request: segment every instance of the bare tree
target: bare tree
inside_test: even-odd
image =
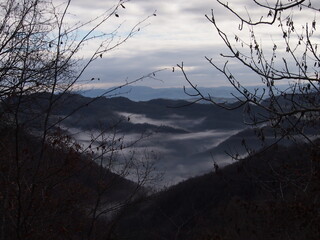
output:
[[[219,71],[237,91],[239,95],[235,97],[239,100],[239,104],[230,108],[230,110],[244,106],[248,117],[245,123],[255,126],[267,123],[272,127],[279,130],[278,134],[281,139],[294,136],[296,134],[302,135],[307,141],[312,142],[307,126],[319,131],[315,126],[318,122],[318,114],[320,106],[318,94],[319,90],[319,62],[316,14],[319,10],[315,1],[268,1],[264,3],[253,1],[256,6],[252,12],[252,17],[249,10],[244,17],[234,9],[231,4],[225,3],[218,0],[219,4],[238,18],[239,22],[238,32],[229,35],[226,30],[220,27],[213,10],[211,15],[206,15],[207,20],[211,22],[230,53],[220,55],[227,59],[222,67],[211,57],[205,57],[209,64]],[[242,65],[244,71],[250,70],[260,82],[261,87],[252,92],[246,87],[246,83],[239,80],[237,74],[232,72],[232,68],[229,68],[229,62],[234,62]],[[189,83],[196,91],[196,97],[216,104],[211,96],[199,91],[185,73],[183,65],[179,65]],[[273,33],[267,34],[258,30],[266,27]],[[255,11],[262,10],[265,14],[257,16]],[[244,30],[248,30],[248,35],[243,34]],[[228,109],[226,105],[217,104]],[[263,132],[260,137],[264,139]]]
[[[136,24],[125,36],[119,37],[116,31],[122,26],[115,26],[114,31],[106,33],[97,30],[113,18],[119,18],[119,11],[125,11],[126,0],[119,0],[108,10],[90,20],[73,24],[68,24],[69,9],[73,1],[69,0],[59,4],[50,0],[2,0],[0,4],[0,123],[1,138],[0,147],[1,156],[0,169],[0,200],[1,204],[0,239],[103,239],[107,237],[103,232],[106,225],[110,224],[109,214],[132,202],[141,191],[142,186],[148,181],[152,165],[138,165],[136,158],[132,156],[125,162],[118,175],[111,174],[112,167],[107,168],[106,160],[113,163],[119,159],[114,154],[128,147],[112,131],[104,129],[100,136],[110,136],[112,140],[107,142],[96,139],[92,139],[92,146],[97,143],[102,151],[99,156],[97,149],[92,154],[75,142],[59,127],[60,123],[84,106],[80,104],[68,114],[57,119],[52,117],[53,110],[79,81],[87,68],[106,53],[118,47],[138,32],[145,21],[155,14],[150,15]],[[138,180],[133,191],[116,205],[112,205],[106,200],[108,194],[115,194],[111,187],[116,186],[115,182],[124,182],[123,178],[128,174],[129,169],[136,169]],[[97,41],[97,47],[91,51],[90,56],[81,57],[81,52],[89,41]],[[121,87],[151,76],[155,73],[151,73],[138,79],[124,83]],[[33,108],[35,101],[42,102],[43,108]],[[97,184],[95,192],[86,182],[85,178],[93,184]],[[32,121],[37,124],[35,132],[31,125]],[[101,163],[97,164],[97,155]],[[84,105],[92,103],[94,99]]]
[[[218,4],[238,20],[238,29],[236,33],[231,33],[223,27],[214,11],[205,16],[217,32],[229,52],[219,54],[225,61],[221,66],[217,60],[216,56],[205,57],[209,64],[225,77],[238,93],[235,97],[239,101],[236,105],[220,104],[216,103],[211,95],[201,92],[188,76],[183,64],[178,65],[188,83],[197,92],[192,95],[199,98],[195,101],[204,100],[230,110],[242,107],[246,115],[245,120],[248,125],[254,127],[261,141],[265,141],[265,128],[272,131],[276,144],[285,139],[293,140],[302,139],[306,144],[295,145],[297,148],[308,149],[308,153],[300,157],[299,161],[288,159],[283,155],[271,157],[267,162],[266,170],[259,175],[254,169],[250,169],[245,163],[259,159],[259,155],[244,159],[243,170],[248,172],[249,177],[262,188],[266,191],[275,192],[279,198],[272,211],[282,211],[288,216],[296,216],[278,220],[300,227],[297,231],[291,229],[284,232],[287,239],[298,239],[306,235],[303,223],[308,223],[309,239],[315,239],[319,234],[319,214],[318,210],[319,204],[319,140],[319,120],[320,100],[319,95],[320,63],[318,45],[319,45],[317,15],[320,10],[319,2],[310,0],[279,0],[253,1],[245,4],[252,4],[244,13],[230,3],[224,3],[218,0]],[[257,80],[258,88],[250,92],[246,84],[232,68],[232,62],[242,65],[244,71],[250,72]],[[305,206],[310,206],[310,215],[300,213]],[[270,148],[277,144],[267,147],[278,154],[276,148]],[[262,175],[267,176],[268,180],[263,179]],[[244,138],[243,145],[247,148]],[[242,159],[236,154],[235,158]],[[276,206],[279,202],[283,203]]]

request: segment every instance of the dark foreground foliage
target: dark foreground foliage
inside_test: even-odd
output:
[[[103,239],[111,239],[113,232],[113,227],[118,217],[121,213],[121,208],[135,191],[137,186],[133,183],[97,165],[88,155],[80,154],[76,145],[72,145],[70,139],[62,133],[56,132],[54,136],[46,142],[45,146],[42,148],[38,138],[20,130],[17,136],[17,131],[10,127],[3,127],[0,131],[0,223],[1,239]],[[93,208],[102,214],[93,213]],[[42,161],[37,161],[42,154]],[[114,204],[114,208],[109,206]],[[95,209],[94,206],[100,206]]]

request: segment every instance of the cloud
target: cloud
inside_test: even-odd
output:
[[[220,86],[229,85],[224,76],[216,71],[205,59],[204,56],[212,57],[220,54],[219,50],[213,49],[211,52],[207,51],[208,47],[203,46],[186,49],[180,48],[170,50],[170,49],[144,51],[128,54],[119,54],[118,56],[106,57],[97,60],[82,77],[83,80],[88,80],[94,78],[100,81],[93,81],[91,87],[96,84],[99,87],[108,87],[118,85],[138,78],[154,71],[164,69],[155,75],[158,80],[148,78],[136,84],[154,87],[179,87],[188,86],[187,82],[184,78],[181,71],[175,66],[184,62],[185,69],[188,75],[189,79],[199,86]],[[247,79],[250,73],[245,71],[241,65],[231,65],[235,71],[243,74],[242,78]],[[221,59],[220,67],[222,66],[224,59]],[[252,85],[256,85],[257,81],[252,81]],[[173,66],[176,70],[173,72]]]
[[[117,49],[106,54],[89,68],[83,79],[90,79],[94,76],[99,76],[100,82],[90,82],[91,86],[95,83],[97,87],[117,85],[131,79],[135,79],[153,71],[168,67],[167,71],[162,72],[157,75],[162,81],[147,80],[138,84],[154,87],[181,87],[187,84],[180,71],[172,73],[172,67],[182,62],[188,67],[188,76],[199,86],[216,86],[229,85],[225,78],[205,60],[204,56],[212,57],[218,66],[223,66],[226,59],[221,57],[220,53],[229,54],[229,51],[213,26],[206,18],[205,14],[211,15],[211,9],[213,10],[216,22],[227,34],[233,43],[235,34],[248,41],[250,35],[248,29],[239,30],[240,20],[215,1],[209,0],[198,1],[194,0],[185,1],[181,0],[172,1],[168,0],[157,1],[133,0],[125,3],[125,9],[119,9],[119,18],[113,17],[101,31],[110,31],[122,24],[121,28],[117,32],[119,38],[124,37],[135,24],[156,11],[157,16],[149,19],[140,26],[142,30]],[[93,17],[117,3],[117,1],[103,1],[93,0],[89,1],[78,0],[73,2],[74,13],[86,18]],[[263,15],[266,19],[267,9],[259,8],[252,2],[241,0],[228,0],[229,6],[238,11],[241,16],[248,17],[248,12],[252,19],[259,19]],[[280,47],[283,42],[282,36],[276,28],[267,26],[257,28],[258,39],[265,49],[272,49],[273,43],[277,42]],[[258,77],[240,63],[230,61],[229,66],[231,71],[237,73],[240,80],[249,85],[256,85],[260,83]],[[89,51],[98,45],[94,40],[83,52]],[[297,19],[305,22],[305,17],[296,15]],[[117,37],[114,43],[119,39]],[[237,45],[241,50],[241,46]]]
[[[123,26],[119,29],[118,34],[124,36],[128,32],[131,27],[145,17],[157,10],[157,17],[148,20],[143,25],[142,31],[116,50],[104,55],[102,60],[96,61],[83,78],[84,79],[91,79],[91,76],[99,75],[101,80],[106,86],[115,85],[126,80],[128,78],[135,78],[167,66],[169,70],[162,74],[161,78],[165,78],[164,83],[160,81],[156,82],[143,82],[142,85],[156,86],[161,87],[181,86],[186,82],[182,81],[182,75],[171,74],[171,67],[184,61],[189,69],[193,69],[191,74],[195,74],[203,80],[207,75],[202,69],[206,63],[204,59],[205,54],[215,47],[216,43],[212,42],[211,35],[212,29],[207,29],[210,25],[203,15],[208,10],[204,8],[206,4],[210,6],[211,1],[205,1],[199,5],[196,1],[191,1],[187,3],[184,1],[169,1],[167,0],[154,2],[138,0],[125,3],[126,9],[121,9],[120,19],[113,18],[110,22],[111,26],[117,27],[119,23],[123,22]],[[93,17],[100,12],[104,5],[101,1],[90,1],[90,6],[84,1],[81,0],[73,3],[75,11],[79,16]],[[92,44],[87,46],[84,52],[88,52],[96,46],[97,42],[93,41]],[[97,82],[97,86],[103,85],[101,82]]]

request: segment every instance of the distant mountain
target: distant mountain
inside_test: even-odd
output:
[[[246,156],[246,147],[255,150],[261,149],[263,145],[252,129],[244,129],[248,126],[243,123],[245,105],[231,111],[212,104],[198,104],[188,105],[189,101],[181,100],[157,99],[136,102],[123,97],[108,98],[104,97],[92,98],[70,93],[71,94],[55,95],[56,100],[51,112],[50,124],[65,119],[57,125],[66,129],[86,147],[90,142],[91,134],[104,131],[108,134],[115,132],[122,136],[126,136],[127,142],[137,136],[148,136],[145,141],[141,141],[135,146],[141,149],[148,149],[153,150],[162,158],[156,162],[158,172],[167,172],[163,185],[170,185],[200,174],[207,173],[213,167],[213,160],[221,167],[229,164],[233,161],[226,153]],[[29,97],[22,105],[25,112],[20,115],[29,126],[39,127],[39,119],[47,109],[49,94],[43,93]],[[271,130],[265,129],[265,146],[276,141]],[[251,110],[262,115],[266,115],[252,105]],[[237,102],[225,105],[229,107],[237,106]],[[242,143],[244,138],[247,146]]]
[[[95,97],[100,96],[106,94],[106,96],[122,96],[134,101],[146,101],[154,99],[170,99],[191,100],[195,98],[192,95],[196,93],[194,89],[186,88],[185,92],[183,88],[152,88],[144,86],[126,86],[121,88],[113,90],[113,88],[105,89],[93,89],[85,90],[77,92],[87,97]],[[207,88],[199,87],[199,90],[206,96],[209,94],[215,101],[219,102],[232,102],[236,101],[235,96],[242,97],[237,90],[232,87],[226,86],[221,87]],[[256,86],[254,87],[248,87],[248,90],[252,91],[260,87]],[[262,93],[262,91],[259,92]]]
[[[208,150],[225,140],[245,127],[243,123],[243,107],[230,111],[211,104],[195,104],[187,106],[189,102],[184,100],[157,99],[146,101],[135,102],[123,97],[105,98],[107,97],[91,98],[76,94],[55,95],[55,103],[51,111],[51,116],[49,123],[53,125],[58,122],[57,126],[61,126],[85,146],[89,146],[92,135],[104,131],[106,135],[115,133],[121,136],[125,136],[125,140],[128,144],[138,137],[142,136],[146,139],[135,145],[136,149],[148,149],[155,152],[160,158],[156,163],[157,171],[167,173],[162,185],[173,184],[193,176],[208,172],[212,161],[211,156]],[[21,105],[24,111],[21,115],[21,121],[30,126],[34,126],[35,131],[40,127],[39,122],[45,122],[38,119],[44,116],[48,108],[48,94],[44,93],[28,97]],[[226,156],[223,152],[225,156],[217,161],[224,161]],[[199,158],[194,157],[203,152]]]
[[[229,111],[215,105],[201,104],[195,104],[188,106],[188,102],[183,100],[156,99],[148,101],[135,102],[123,97],[116,97],[112,98],[100,97],[95,99],[76,94],[65,94],[62,96],[56,95],[57,100],[52,110],[52,121],[66,117],[62,123],[69,127],[75,127],[87,130],[100,129],[104,127],[110,127],[119,122],[122,122],[117,127],[124,132],[139,132],[147,130],[159,130],[160,132],[183,133],[198,131],[213,130],[224,130],[239,129],[244,127],[242,119],[242,108],[233,111]],[[23,104],[25,111],[22,115],[27,119],[33,119],[34,115],[41,116],[40,112],[46,112],[47,106],[48,95],[44,93],[45,94],[35,95]]]

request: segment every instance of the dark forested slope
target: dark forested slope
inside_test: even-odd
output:
[[[51,118],[53,123],[58,120],[67,117],[62,123],[69,127],[78,127],[86,130],[91,129],[99,129],[113,126],[117,124],[117,127],[125,132],[132,131],[139,132],[142,130],[157,130],[161,132],[183,133],[183,132],[213,129],[236,129],[243,128],[243,109],[240,108],[235,111],[228,111],[219,107],[206,104],[194,104],[187,107],[182,107],[189,104],[187,101],[157,99],[144,102],[134,102],[123,97],[108,98],[100,97],[94,99],[75,94],[65,94],[61,95],[56,95],[50,110]],[[49,107],[48,102],[50,95],[46,93],[41,93],[22,99],[21,108],[22,111],[21,116],[30,120],[28,124],[31,124],[34,117],[39,118],[40,113],[46,113]],[[175,122],[182,127],[178,129],[172,126],[168,126],[165,122],[160,127],[152,122],[148,122],[148,119],[161,121],[165,120]],[[146,121],[138,123],[133,122],[128,118],[124,117],[122,113],[129,117],[132,114],[137,114],[146,118]],[[180,124],[181,119],[189,119],[188,123]],[[200,124],[194,124],[195,121]]]
[[[112,232],[113,220],[110,216],[120,211],[122,206],[126,206],[135,199],[143,196],[144,190],[137,184],[125,179],[94,162],[88,154],[81,154],[76,146],[66,135],[57,133],[48,137],[44,144],[39,138],[29,134],[23,129],[17,130],[9,126],[1,126],[0,131],[0,216],[1,236],[6,239],[107,239]]]
[[[127,229],[129,234],[124,234],[133,239],[245,239],[317,239],[320,233],[320,216],[318,210],[320,206],[319,199],[319,151],[313,146],[302,144],[289,147],[275,146],[215,172],[203,176],[190,179],[157,194],[150,198],[149,205],[142,205],[139,210],[134,209],[130,218],[125,222],[119,232],[124,233],[122,229]],[[135,235],[129,230],[136,230]]]

